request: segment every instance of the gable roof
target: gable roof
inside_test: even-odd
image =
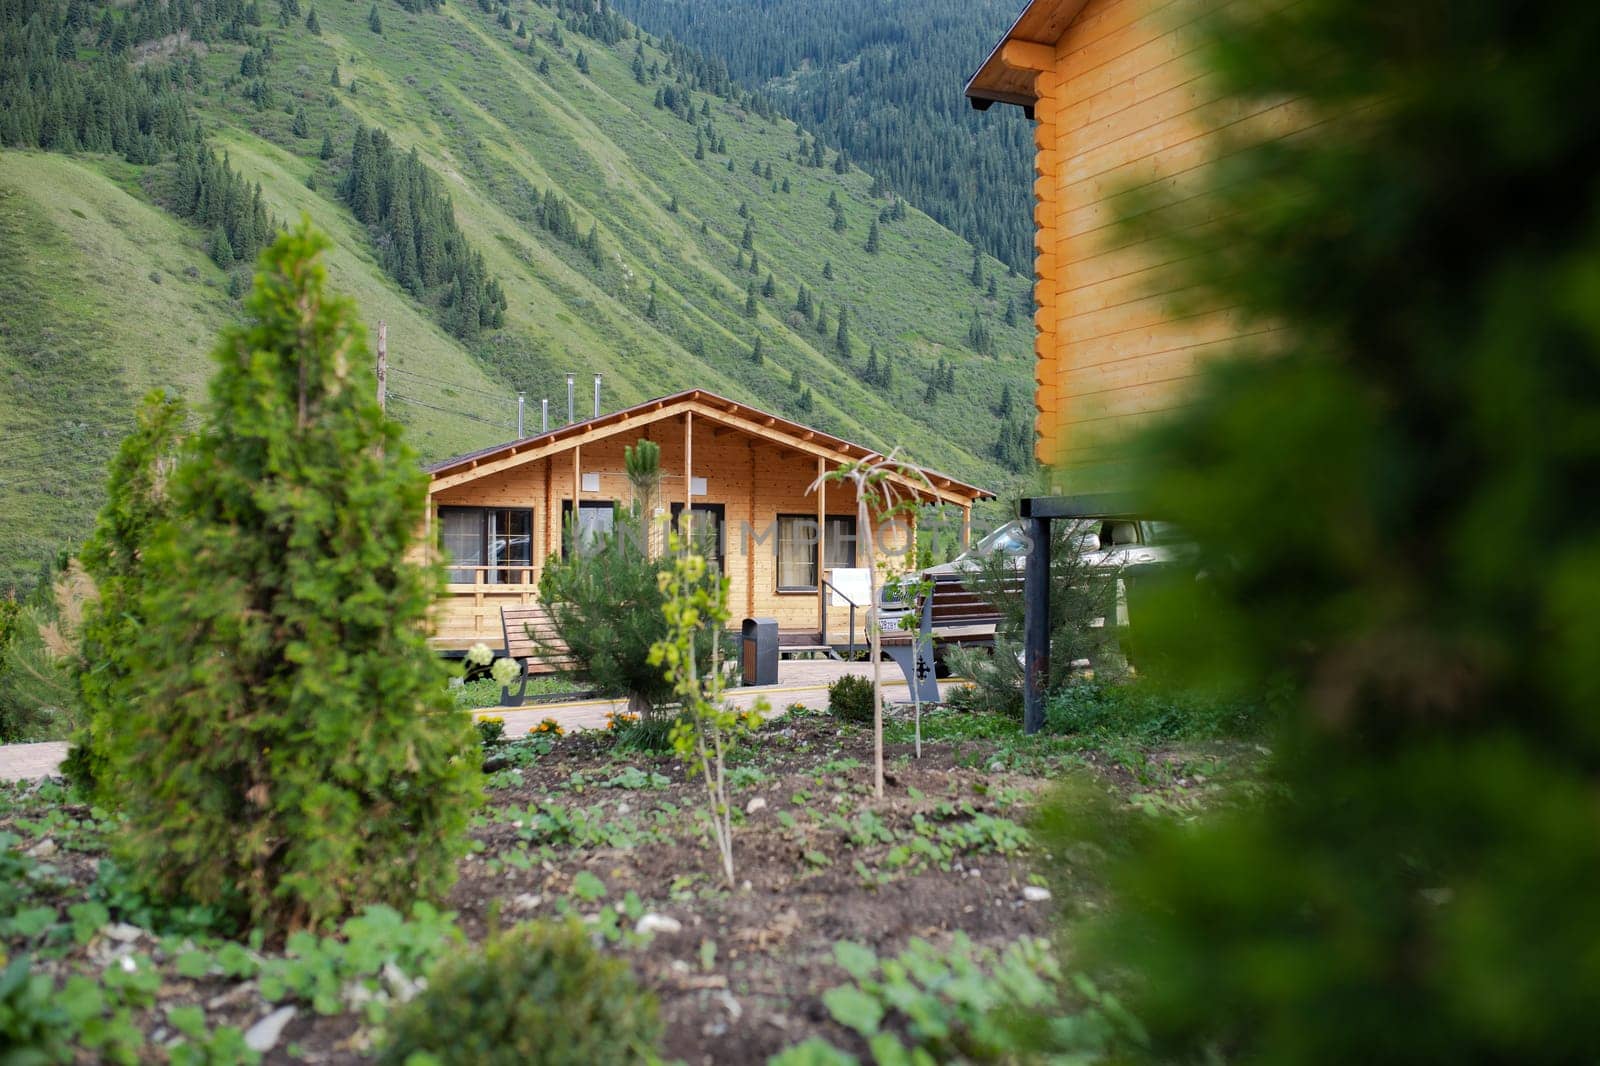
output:
[[[841,463],[883,458],[883,453],[701,389],[691,389],[489,448],[444,460],[427,468],[432,478],[431,491],[437,491],[560,453],[582,444],[690,412],[712,423],[765,440],[794,451]],[[994,498],[993,492],[923,467],[931,487],[909,478],[899,478],[905,488],[921,498],[964,505],[979,499]]]
[[[1034,77],[1039,71],[1054,68],[1054,48],[1085,6],[1088,0],[1029,0],[1026,6],[965,86],[965,94],[975,109],[986,110],[995,102],[1023,106],[1030,119],[1037,94],[1034,89]]]

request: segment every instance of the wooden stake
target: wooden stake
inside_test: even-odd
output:
[[[381,410],[386,410],[387,354],[387,330],[386,321],[379,320],[378,329],[377,352],[377,400]]]

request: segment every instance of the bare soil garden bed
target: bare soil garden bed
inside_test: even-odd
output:
[[[608,734],[588,733],[505,749],[490,783],[473,829],[474,847],[445,906],[469,942],[524,920],[575,915],[586,921],[660,1001],[664,1057],[692,1063],[757,1063],[814,1035],[866,1057],[866,1042],[831,1016],[823,994],[850,979],[836,960],[836,945],[849,940],[890,958],[920,939],[942,950],[962,936],[980,956],[1050,932],[1056,913],[1034,866],[1025,824],[1042,791],[1067,772],[1093,773],[1111,789],[1185,804],[1209,787],[1206,775],[1170,752],[1139,768],[1047,738],[1023,741],[1008,723],[943,730],[960,739],[928,739],[917,759],[899,724],[891,731],[885,799],[871,796],[871,732],[816,712],[800,712],[767,723],[732,768],[738,810],[734,840],[738,886],[724,886],[698,813],[704,793],[672,756],[620,749]],[[416,974],[376,970],[364,981],[330,974],[320,995],[301,967],[283,984],[284,948],[252,945],[253,964],[229,965],[230,952],[205,936],[201,919],[120,907],[100,868],[111,823],[59,799],[45,811],[46,789],[14,788],[0,804],[0,834],[12,834],[12,855],[27,855],[40,889],[11,906],[36,916],[4,934],[10,954],[32,953],[59,984],[78,973],[105,983],[133,957],[150,989],[124,1012],[147,1042],[137,1057],[161,1062],[195,1020],[174,1007],[200,1007],[208,1039],[244,1034],[276,1009],[295,1008],[263,1061],[354,1062],[369,1059],[379,1018],[371,1001],[405,997]],[[107,913],[82,907],[101,899]]]

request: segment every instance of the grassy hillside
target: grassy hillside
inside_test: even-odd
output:
[[[321,34],[306,29],[303,8],[282,27],[269,10],[248,41],[217,40],[196,48],[204,81],[187,96],[211,143],[252,184],[279,221],[308,213],[337,243],[329,262],[333,283],[359,301],[365,319],[389,323],[394,410],[423,452],[434,458],[510,437],[517,389],[564,411],[564,372],[604,374],[606,410],[693,385],[710,388],[878,447],[900,446],[918,461],[997,487],[1012,475],[993,460],[1002,388],[1027,397],[1031,358],[1026,282],[985,258],[975,287],[971,247],[913,208],[879,226],[879,251],[865,250],[871,222],[891,205],[866,173],[793,161],[810,139],[787,120],[768,120],[726,98],[689,90],[691,122],[654,103],[663,87],[686,91],[669,55],[648,38],[601,43],[555,9],[524,1],[490,11],[460,3],[418,13],[380,4],[382,33],[369,29],[369,8],[347,0],[315,8]],[[216,331],[237,312],[226,275],[207,258],[208,234],[160,209],[174,197],[174,163],[137,166],[103,156],[6,151],[0,164],[0,448],[13,460],[0,475],[0,586],[26,576],[44,553],[80,541],[99,493],[99,471],[140,391],[160,384],[198,396]],[[440,312],[409,294],[383,269],[379,237],[358,221],[337,193],[358,124],[380,128],[445,183],[458,225],[508,297],[503,324],[463,342],[444,330]],[[598,257],[540,225],[539,197],[552,188],[569,204],[577,233],[597,232]],[[240,64],[270,39],[266,105]],[[825,311],[827,335],[793,309],[802,283]],[[870,346],[895,367],[891,385],[863,381]],[[955,367],[955,387],[926,402],[932,370],[943,359]],[[975,312],[993,338],[993,355],[978,355],[967,339]],[[852,356],[844,360],[835,343],[839,311],[848,310]],[[148,65],[188,62],[180,47],[153,50]],[[741,241],[748,220],[760,265],[753,275]],[[837,196],[846,227],[836,233],[829,194]],[[755,284],[756,315],[747,314],[747,286]],[[770,271],[776,293],[759,295]],[[333,156],[319,159],[325,133]],[[759,336],[764,359],[749,357]]]

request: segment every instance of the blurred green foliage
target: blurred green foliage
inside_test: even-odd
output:
[[[1308,134],[1253,142],[1246,122],[1220,132],[1206,197],[1141,215],[1133,225],[1182,260],[1162,288],[1185,286],[1192,305],[1237,309],[1239,358],[1209,372],[1195,400],[1150,441],[1147,499],[1200,541],[1206,580],[1162,588],[1152,636],[1170,662],[1250,694],[1283,693],[1272,774],[1290,796],[1179,829],[1147,825],[1089,840],[1110,856],[1115,909],[1088,934],[1092,964],[1133,978],[1132,1009],[1149,1028],[1154,1058],[1269,1062],[1572,1061],[1590,1058],[1600,1032],[1600,899],[1593,882],[1600,865],[1600,655],[1600,224],[1594,175],[1600,162],[1600,95],[1592,91],[1600,8],[1587,3],[1305,1],[1230,5],[1201,22],[1201,53],[1233,114],[1292,99]],[[1084,844],[1086,819],[1068,816],[1047,823],[1054,853]]]

